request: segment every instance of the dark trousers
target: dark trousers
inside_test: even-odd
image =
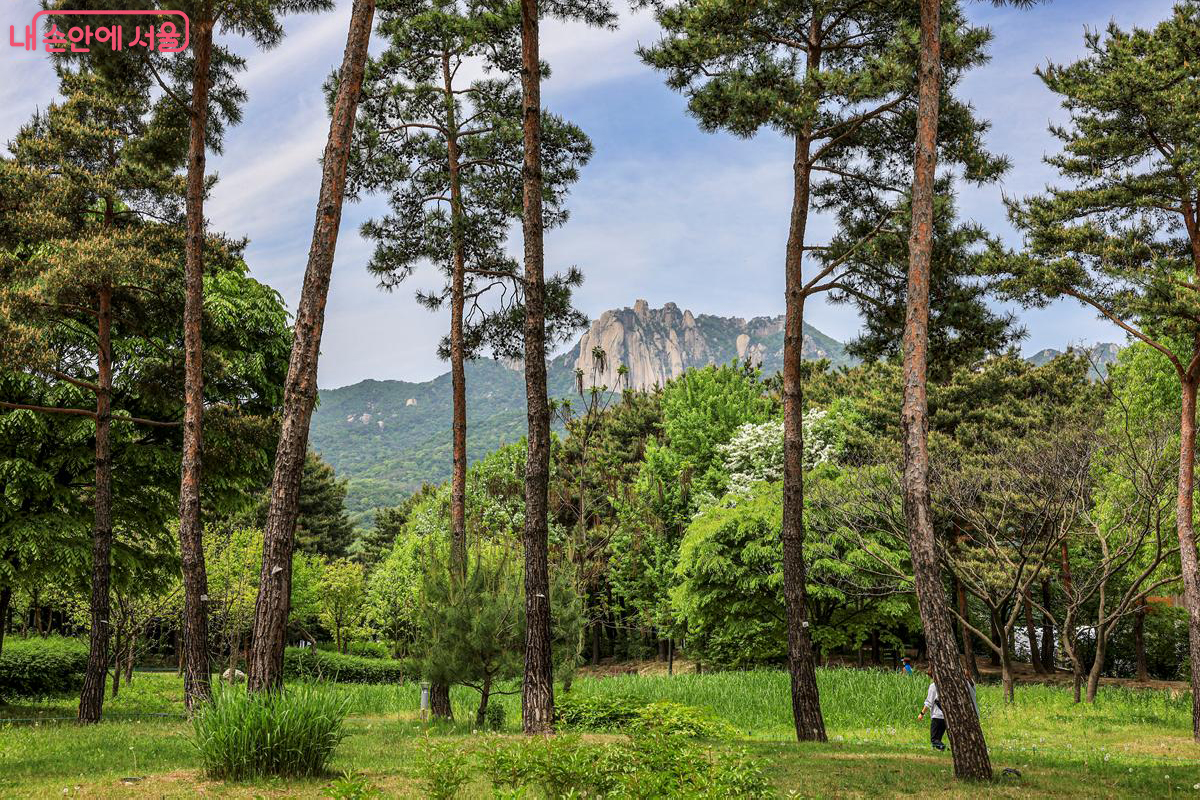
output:
[[[946,747],[942,740],[947,728],[945,719],[939,718],[931,718],[930,723],[930,739],[932,747],[939,750],[942,750]]]

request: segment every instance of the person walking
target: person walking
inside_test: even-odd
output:
[[[910,657],[903,657],[901,666],[898,671],[901,672],[907,676],[911,676],[914,672],[913,666]]]
[[[922,721],[926,712],[930,714],[930,743],[935,750],[944,751],[947,745],[942,741],[947,729],[944,713],[940,704],[938,690],[933,678],[932,666],[927,666],[925,671],[930,676],[930,683],[924,704],[918,716],[918,721]],[[968,672],[967,679],[967,687],[978,715],[978,706],[975,687]]]

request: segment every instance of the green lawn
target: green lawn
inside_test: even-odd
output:
[[[1190,738],[1190,698],[1104,687],[1095,706],[1074,706],[1067,690],[1057,687],[1019,686],[1015,705],[1003,704],[998,687],[980,686],[980,704],[997,774],[1006,767],[1020,771],[982,790],[953,782],[950,755],[930,751],[925,741],[927,727],[914,719],[927,685],[920,678],[849,670],[821,670],[820,687],[831,743],[799,746],[792,741],[787,676],[779,672],[727,673],[665,677],[578,678],[571,691],[586,695],[609,694],[672,700],[709,709],[742,732],[737,742],[710,743],[713,749],[744,748],[758,758],[782,797],[872,797],[900,795],[1062,797],[1200,796],[1200,749]],[[54,719],[74,717],[73,699],[0,707],[0,717],[27,721],[0,723],[0,796],[192,796],[200,783],[206,793],[224,796],[362,796],[371,789],[388,796],[422,796],[421,767],[431,740],[478,752],[490,738],[469,732],[469,725],[428,728],[416,718],[417,686],[328,686],[350,700],[348,735],[337,752],[329,779],[293,783],[221,784],[204,781],[181,712],[182,683],[173,674],[139,673],[118,699],[107,701],[104,724],[85,728]],[[506,707],[507,735],[516,735],[520,697],[508,694],[498,699]],[[473,691],[455,690],[456,718],[473,720]],[[491,796],[490,785],[480,776],[463,796]]]

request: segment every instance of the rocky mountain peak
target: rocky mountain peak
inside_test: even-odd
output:
[[[780,368],[782,354],[783,317],[758,317],[747,322],[740,318],[696,315],[671,301],[656,309],[643,299],[637,299],[633,306],[604,312],[592,324],[575,349],[566,356],[572,370],[582,370],[587,383],[617,388],[619,382],[618,369],[622,364],[629,370],[621,388],[645,389],[664,384],[689,369],[713,364],[746,359],[770,371]],[[839,344],[806,325],[804,351],[805,358],[827,358],[840,363],[846,359]],[[592,352],[598,347],[605,351],[606,361],[604,370],[594,370]]]

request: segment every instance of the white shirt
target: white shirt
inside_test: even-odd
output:
[[[924,705],[925,708],[930,710],[930,715],[931,719],[945,719],[944,714],[940,705],[937,701],[939,697],[938,690],[935,683],[931,682]],[[968,682],[967,685],[970,696],[978,714],[978,705],[976,695],[975,687],[972,682]]]
[[[939,696],[937,688],[935,684],[931,682],[927,692],[927,696],[924,705],[925,708],[930,710],[930,715],[931,719],[944,719],[944,714],[940,706],[937,702]]]

